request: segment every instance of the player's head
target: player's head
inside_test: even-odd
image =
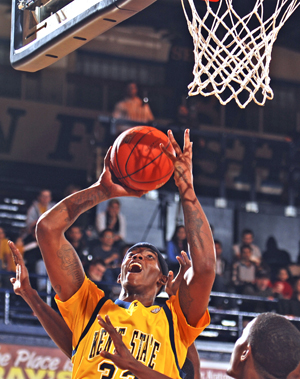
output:
[[[161,252],[153,245],[147,242],[140,242],[130,247],[124,256],[121,268],[121,273],[119,277],[119,281],[122,285],[125,284],[141,286],[141,285],[152,286],[153,289],[157,294],[163,289],[168,277],[168,266]],[[132,274],[133,280],[129,283],[128,278],[128,274]],[[154,286],[155,284],[156,290],[155,290]]]
[[[230,364],[227,374],[232,377],[238,379],[243,379],[251,377],[251,373],[255,372],[257,378],[266,379],[286,379],[288,375],[297,367],[300,361],[300,332],[292,323],[282,316],[272,313],[263,313],[248,324],[244,330],[242,336],[237,340],[232,353]]]

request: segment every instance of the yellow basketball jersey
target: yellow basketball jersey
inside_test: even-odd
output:
[[[122,307],[109,300],[105,301],[98,313],[103,317],[108,314],[112,323],[122,336],[123,341],[135,358],[149,367],[162,373],[173,379],[180,378],[179,368],[183,367],[188,347],[209,323],[210,318],[207,310],[195,329],[188,325],[179,305],[179,300],[177,296],[172,296],[167,302],[167,313],[171,314],[172,321],[170,334],[170,322],[163,307],[156,305],[145,307],[138,300],[128,304],[128,309]],[[80,342],[73,357],[73,378],[79,379],[84,378],[94,379],[109,378],[135,378],[128,371],[117,368],[110,360],[106,360],[100,356],[100,351],[105,350],[113,353],[114,347],[108,334],[98,323],[96,318],[84,338]],[[56,294],[56,300],[60,311],[66,322],[73,333],[73,347],[77,346],[78,342],[98,303],[104,296],[104,292],[98,289],[96,285],[86,278],[83,284],[76,294],[65,302],[60,301]],[[172,334],[174,338],[174,344],[172,349]]]

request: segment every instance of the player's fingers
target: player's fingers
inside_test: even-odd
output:
[[[184,260],[186,265],[190,267],[191,266],[191,262],[189,258],[188,257],[187,253],[186,252],[182,250],[181,253],[181,255],[183,259]]]
[[[109,167],[110,157],[112,146],[110,146],[105,156],[104,161],[104,165],[105,167]]]
[[[166,148],[161,142],[160,145],[159,145],[163,153],[173,162],[175,162],[176,158],[177,157],[168,150]]]
[[[170,270],[168,274],[168,282],[173,280],[174,276],[174,275],[173,271]]]
[[[184,258],[183,260],[181,256],[176,256],[177,261],[179,262],[180,266],[185,266],[186,262],[185,264]]]
[[[16,281],[16,278],[12,277],[14,278],[10,278],[10,281],[13,285]]]
[[[100,355],[103,357],[112,361],[117,364],[115,361],[116,356],[115,355],[110,353],[106,351],[102,351],[101,350]]]
[[[168,136],[171,142],[177,156],[181,154],[182,153],[181,149],[179,145],[175,139],[172,131],[170,130],[168,130]]]
[[[16,280],[20,280],[21,276],[21,266],[22,265],[18,264],[16,266]]]
[[[186,129],[184,133],[184,142],[183,151],[186,152],[184,151],[188,150],[192,148],[192,142],[190,140],[190,129]]]

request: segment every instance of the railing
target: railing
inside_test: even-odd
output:
[[[200,337],[205,339],[210,338],[217,340],[235,341],[242,333],[244,326],[244,321],[254,318],[261,313],[255,311],[255,307],[260,303],[266,306],[267,310],[278,313],[278,306],[282,300],[278,299],[268,299],[262,297],[219,292],[211,292],[210,302],[208,307],[211,317],[211,323],[201,335]],[[32,325],[39,325],[37,317],[33,315],[32,310],[20,296],[15,295],[12,287],[10,288],[0,288],[0,319],[5,325],[30,323]],[[53,305],[52,300],[54,295],[49,278],[47,276],[32,274],[31,277],[42,278],[47,278],[47,288],[45,292],[39,292],[40,297],[49,305]],[[289,315],[285,316],[300,329],[300,317]],[[167,298],[167,294],[162,292],[157,299],[158,304],[164,302]],[[6,276],[13,277],[14,273],[1,270],[0,275],[2,278]],[[247,303],[252,308],[251,311],[244,310]]]

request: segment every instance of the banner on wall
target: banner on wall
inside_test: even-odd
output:
[[[0,378],[3,379],[71,379],[72,364],[70,360],[57,348],[37,347],[8,344],[0,344]]]
[[[92,151],[90,142],[96,132],[100,140],[104,138],[105,130],[100,125],[98,121],[99,112],[85,109],[65,107],[56,105],[31,102],[12,99],[1,98],[0,105],[0,160],[55,166],[78,169],[86,169]]]
[[[57,348],[38,347],[7,344],[0,344],[0,379],[71,379],[72,364],[70,360]],[[228,364],[221,362],[216,362],[201,360],[201,379],[229,379],[225,372]]]

